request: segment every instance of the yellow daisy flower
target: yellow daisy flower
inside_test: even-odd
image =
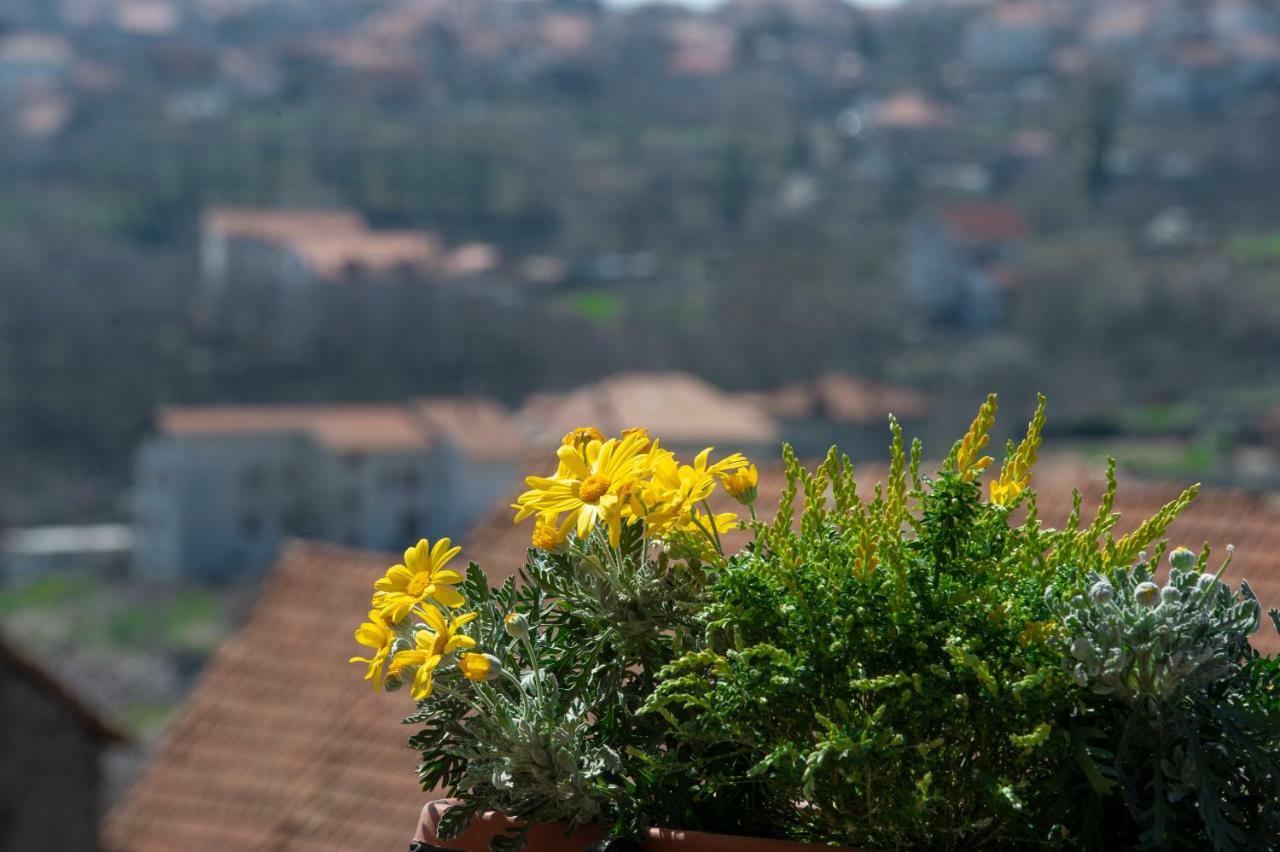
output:
[[[543,514],[537,518],[532,536],[532,546],[538,549],[548,551],[555,551],[566,541],[570,533],[570,528],[575,519],[571,516],[567,516],[563,521],[558,521],[555,514]]]
[[[595,427],[591,426],[577,427],[565,434],[562,440],[562,445],[573,446],[579,446],[593,441],[604,442],[606,439],[603,433]]]
[[[500,661],[492,655],[481,653],[465,653],[460,655],[458,665],[463,676],[472,681],[481,682],[493,680],[501,675],[502,670]]]
[[[553,478],[531,476],[525,479],[530,488],[517,501],[517,522],[534,513],[559,515],[566,512],[574,523],[579,536],[584,538],[598,522],[608,526],[611,545],[616,547],[620,540],[622,514],[619,493],[633,482],[643,471],[646,459],[644,451],[649,445],[648,437],[639,432],[620,440],[611,439],[603,443],[592,441],[582,448],[566,445],[559,447],[558,456],[566,476]]]
[[[732,498],[743,505],[749,506],[756,501],[758,494],[758,470],[754,464],[750,464],[735,471],[720,474],[719,478],[724,489]]]
[[[392,627],[377,610],[371,610],[368,615],[369,621],[360,625],[353,636],[358,643],[374,650],[373,656],[367,658],[355,656],[349,659],[349,663],[362,662],[368,666],[364,680],[372,680],[375,690],[380,688],[383,680],[382,671],[395,640],[395,633]]]
[[[444,567],[462,548],[453,546],[450,538],[442,538],[432,547],[426,539],[420,540],[416,546],[405,551],[404,563],[391,567],[385,576],[376,582],[372,605],[392,624],[398,624],[416,606],[430,598],[447,607],[460,607],[466,602],[454,586],[463,582],[462,574]]]
[[[740,454],[735,453],[714,464],[708,463],[712,448],[707,448],[698,454],[692,465],[680,465],[673,455],[665,451],[655,455],[652,464],[653,476],[639,493],[633,495],[632,512],[646,521],[652,534],[658,534],[682,527],[689,518],[697,504],[709,497],[715,487],[718,476],[730,470],[745,466],[748,460]]]
[[[469,649],[476,646],[475,640],[458,632],[460,628],[477,617],[475,612],[448,619],[435,606],[425,606],[414,611],[426,621],[427,628],[417,630],[414,635],[415,649],[397,652],[392,661],[392,673],[400,677],[407,671],[415,672],[410,692],[415,700],[421,700],[431,695],[434,670],[446,656],[460,649]]]

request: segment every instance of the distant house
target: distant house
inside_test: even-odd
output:
[[[49,33],[20,31],[0,37],[0,94],[7,95],[32,87],[43,88],[57,87],[66,81],[70,74],[76,58],[74,48],[63,35]]]
[[[911,434],[916,434],[933,407],[929,397],[910,388],[882,384],[862,377],[840,372],[824,372],[806,380],[787,385],[759,395],[768,411],[778,420],[785,438],[801,455],[822,456],[834,444],[843,452],[862,457],[881,457],[887,446],[891,413]]]
[[[0,634],[0,756],[0,850],[97,850],[96,830],[101,807],[102,758],[106,749],[124,738],[40,666],[28,659]]]
[[[475,399],[432,399],[385,405],[280,406],[164,409],[159,413],[154,434],[141,445],[135,461],[134,498],[136,541],[134,572],[142,579],[227,581],[262,570],[273,558],[284,538],[302,536],[373,549],[395,549],[424,536],[459,535],[485,506],[514,482],[525,442],[507,413],[494,402]]]
[[[693,375],[678,372],[622,373],[563,394],[535,394],[528,399],[520,415],[534,447],[557,443],[566,432],[580,426],[594,426],[613,436],[625,429],[642,425],[661,438],[662,444],[676,450],[697,451],[711,445],[721,452],[776,451],[782,438],[777,422],[761,403],[753,397],[728,393]]]
[[[1146,43],[1153,35],[1157,14],[1152,4],[1138,0],[1121,0],[1098,6],[1090,16],[1084,28],[1084,40],[1091,49],[1100,53],[1125,53],[1135,51]]]
[[[1225,48],[1210,40],[1177,43],[1149,53],[1136,65],[1130,81],[1130,98],[1135,108],[1145,113],[1163,113],[1167,112],[1196,113],[1214,112],[1244,92],[1244,79],[1234,57]]]
[[[133,533],[129,526],[116,524],[98,524],[77,526],[54,526],[0,531],[0,585],[22,583],[43,577],[58,575],[95,575],[99,576],[124,575],[132,555]]]
[[[999,74],[1027,74],[1049,70],[1055,50],[1063,41],[1063,21],[1055,8],[1043,0],[1014,0],[993,4],[969,26],[964,36],[963,55],[966,65],[980,72]]]
[[[864,176],[874,180],[893,182],[901,180],[925,164],[945,158],[953,153],[953,139],[950,131],[954,126],[954,114],[948,106],[917,90],[908,89],[895,92],[869,105],[866,111],[865,135],[859,129],[858,138],[866,137],[859,169]]]
[[[200,237],[200,280],[204,310],[213,313],[236,311],[249,314],[269,332],[271,345],[280,355],[297,356],[314,338],[334,287],[345,284],[470,280],[495,270],[503,260],[497,249],[484,243],[468,243],[449,249],[437,233],[419,230],[372,230],[358,212],[344,209],[294,209],[212,208],[202,217]],[[365,308],[394,307],[394,301],[386,298],[389,288],[365,287],[359,291],[360,302]]]
[[[1004,293],[1030,230],[1028,221],[1014,208],[996,202],[970,202],[943,205],[916,216],[908,226],[905,243],[904,284],[908,298],[937,322],[972,328],[990,327],[1000,321],[1003,309]]]
[[[287,284],[309,284],[324,280],[334,281],[362,275],[381,275],[397,272],[428,272],[442,259],[443,247],[437,235],[419,231],[376,231],[369,229],[362,216],[351,210],[218,208],[207,211],[201,223],[200,274],[205,291],[219,292],[234,280],[248,277]]]

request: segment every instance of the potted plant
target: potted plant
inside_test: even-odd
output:
[[[519,577],[491,589],[475,564],[463,575],[448,567],[458,548],[422,542],[375,584],[370,618],[355,635],[373,654],[360,658],[375,685],[410,689],[424,790],[445,788],[454,799],[424,821],[420,842],[450,848],[583,848],[603,836],[626,837],[655,849],[749,848],[741,837],[845,847],[1267,847],[1280,835],[1280,664],[1253,652],[1246,641],[1262,614],[1247,584],[1233,592],[1208,566],[1209,552],[1174,551],[1163,587],[1153,573],[1164,557],[1163,531],[1194,496],[1194,487],[1125,536],[1114,537],[1114,467],[1098,513],[1086,523],[1079,502],[1060,530],[1041,523],[1030,484],[1044,422],[1043,398],[1021,443],[1011,444],[997,473],[985,451],[997,409],[992,395],[934,476],[921,475],[919,442],[908,448],[894,422],[889,477],[869,495],[859,492],[851,463],[834,450],[810,472],[784,447],[788,483],[774,520],[756,519],[756,469],[740,454],[713,461],[709,449],[686,465],[641,429],[611,439],[588,427],[566,434],[551,475],[529,477],[515,520],[534,520],[532,546]],[[714,512],[708,500],[718,486],[739,502],[748,517]],[[741,525],[752,535],[738,552],[725,552],[724,534]]]

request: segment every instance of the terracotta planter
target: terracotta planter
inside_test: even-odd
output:
[[[857,852],[849,847],[821,847],[797,842],[706,833],[676,829],[654,828],[649,831],[644,847],[645,852],[814,852],[819,849],[831,852]],[[440,841],[435,833],[441,817],[452,802],[446,799],[431,802],[423,809],[415,841],[455,852],[489,852],[489,840],[519,823],[500,814],[490,813],[476,819],[466,833],[451,841]],[[564,825],[537,825],[530,834],[523,852],[583,852],[604,837],[597,826],[581,826],[566,838]]]

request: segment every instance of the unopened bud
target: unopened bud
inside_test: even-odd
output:
[[[518,612],[510,612],[504,618],[504,628],[510,637],[523,641],[529,639],[529,627],[528,622],[525,616]]]

